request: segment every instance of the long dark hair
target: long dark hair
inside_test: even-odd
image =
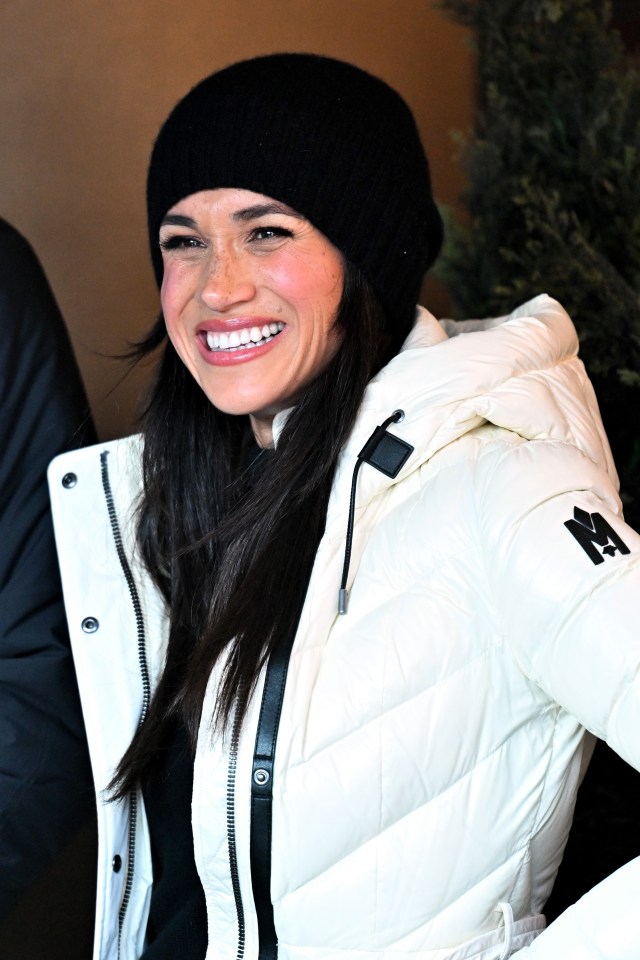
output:
[[[265,451],[265,464],[256,483],[250,483],[245,454],[251,439],[248,418],[228,415],[213,407],[167,341],[144,419],[144,493],[139,515],[138,541],[146,566],[165,598],[171,616],[166,664],[145,718],[122,759],[111,784],[111,797],[120,798],[150,775],[173,721],[183,720],[195,745],[207,683],[213,667],[227,650],[213,725],[224,728],[233,710],[243,712],[266,658],[277,644],[293,638],[300,617],[317,548],[324,529],[328,500],[337,458],[353,426],[368,381],[398,347],[384,338],[385,317],[376,295],[356,268],[346,263],[343,292],[336,319],[343,343],[330,364],[308,388],[288,418],[274,451]],[[142,356],[157,347],[164,334],[164,323],[155,327],[137,351]]]

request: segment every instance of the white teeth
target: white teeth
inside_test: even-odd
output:
[[[207,331],[205,335],[206,345],[210,351],[225,350],[232,351],[242,346],[255,346],[267,342],[282,331],[285,325],[281,322],[273,322],[268,324],[264,324],[262,328],[255,326],[232,331],[228,333]]]

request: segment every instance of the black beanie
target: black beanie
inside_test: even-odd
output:
[[[152,259],[158,283],[162,277],[162,259],[158,244],[159,226],[166,212],[181,199],[199,191],[224,187],[247,189],[286,203],[316,226],[365,276],[381,300],[393,340],[400,343],[411,327],[424,274],[438,254],[442,240],[442,221],[432,198],[429,168],[412,113],[401,97],[383,81],[346,62],[311,54],[274,54],[236,63],[204,79],[177,104],[161,129],[152,152],[147,183],[148,221]]]

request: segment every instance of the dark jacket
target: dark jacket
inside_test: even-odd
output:
[[[91,776],[74,671],[71,658],[53,536],[45,475],[48,462],[58,453],[94,440],[94,430],[68,334],[40,263],[26,240],[6,222],[0,219],[0,918],[5,915],[42,869],[62,848],[76,828],[91,815]]]

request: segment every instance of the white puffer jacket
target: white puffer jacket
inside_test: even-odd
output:
[[[600,885],[544,932],[543,912],[565,845],[581,771],[591,751],[587,728],[640,768],[640,641],[640,537],[622,522],[615,473],[590,384],[578,359],[576,331],[560,305],[542,296],[483,328],[437,322],[424,310],[402,351],[369,385],[354,433],[342,454],[289,668],[275,759],[271,890],[280,960],[498,960],[518,951],[521,960],[636,960],[640,955],[640,865],[634,862]],[[104,788],[136,728],[146,696],[139,663],[146,661],[151,689],[161,669],[166,632],[163,605],[135,556],[131,515],[139,490],[139,442],[136,438],[71,453],[52,462],[50,480],[67,608],[98,792]],[[257,691],[231,765],[229,741],[213,741],[208,727],[217,680],[213,673],[195,763],[193,814],[195,855],[208,902],[210,960],[258,959],[257,924],[252,896],[249,842],[252,759],[262,690]],[[141,953],[152,877],[144,810],[138,797],[133,831],[126,804],[101,805],[96,958],[115,960],[118,954],[118,912],[123,913],[120,958],[130,960]],[[377,425],[400,407],[406,416],[388,429],[415,449],[394,480],[365,463],[359,473],[347,615],[337,615],[351,480],[358,453]],[[120,560],[112,526],[116,520],[123,539]],[[230,843],[237,859],[237,878],[231,878]],[[122,556],[132,573],[129,586],[122,575]],[[239,943],[239,900],[245,929]]]

